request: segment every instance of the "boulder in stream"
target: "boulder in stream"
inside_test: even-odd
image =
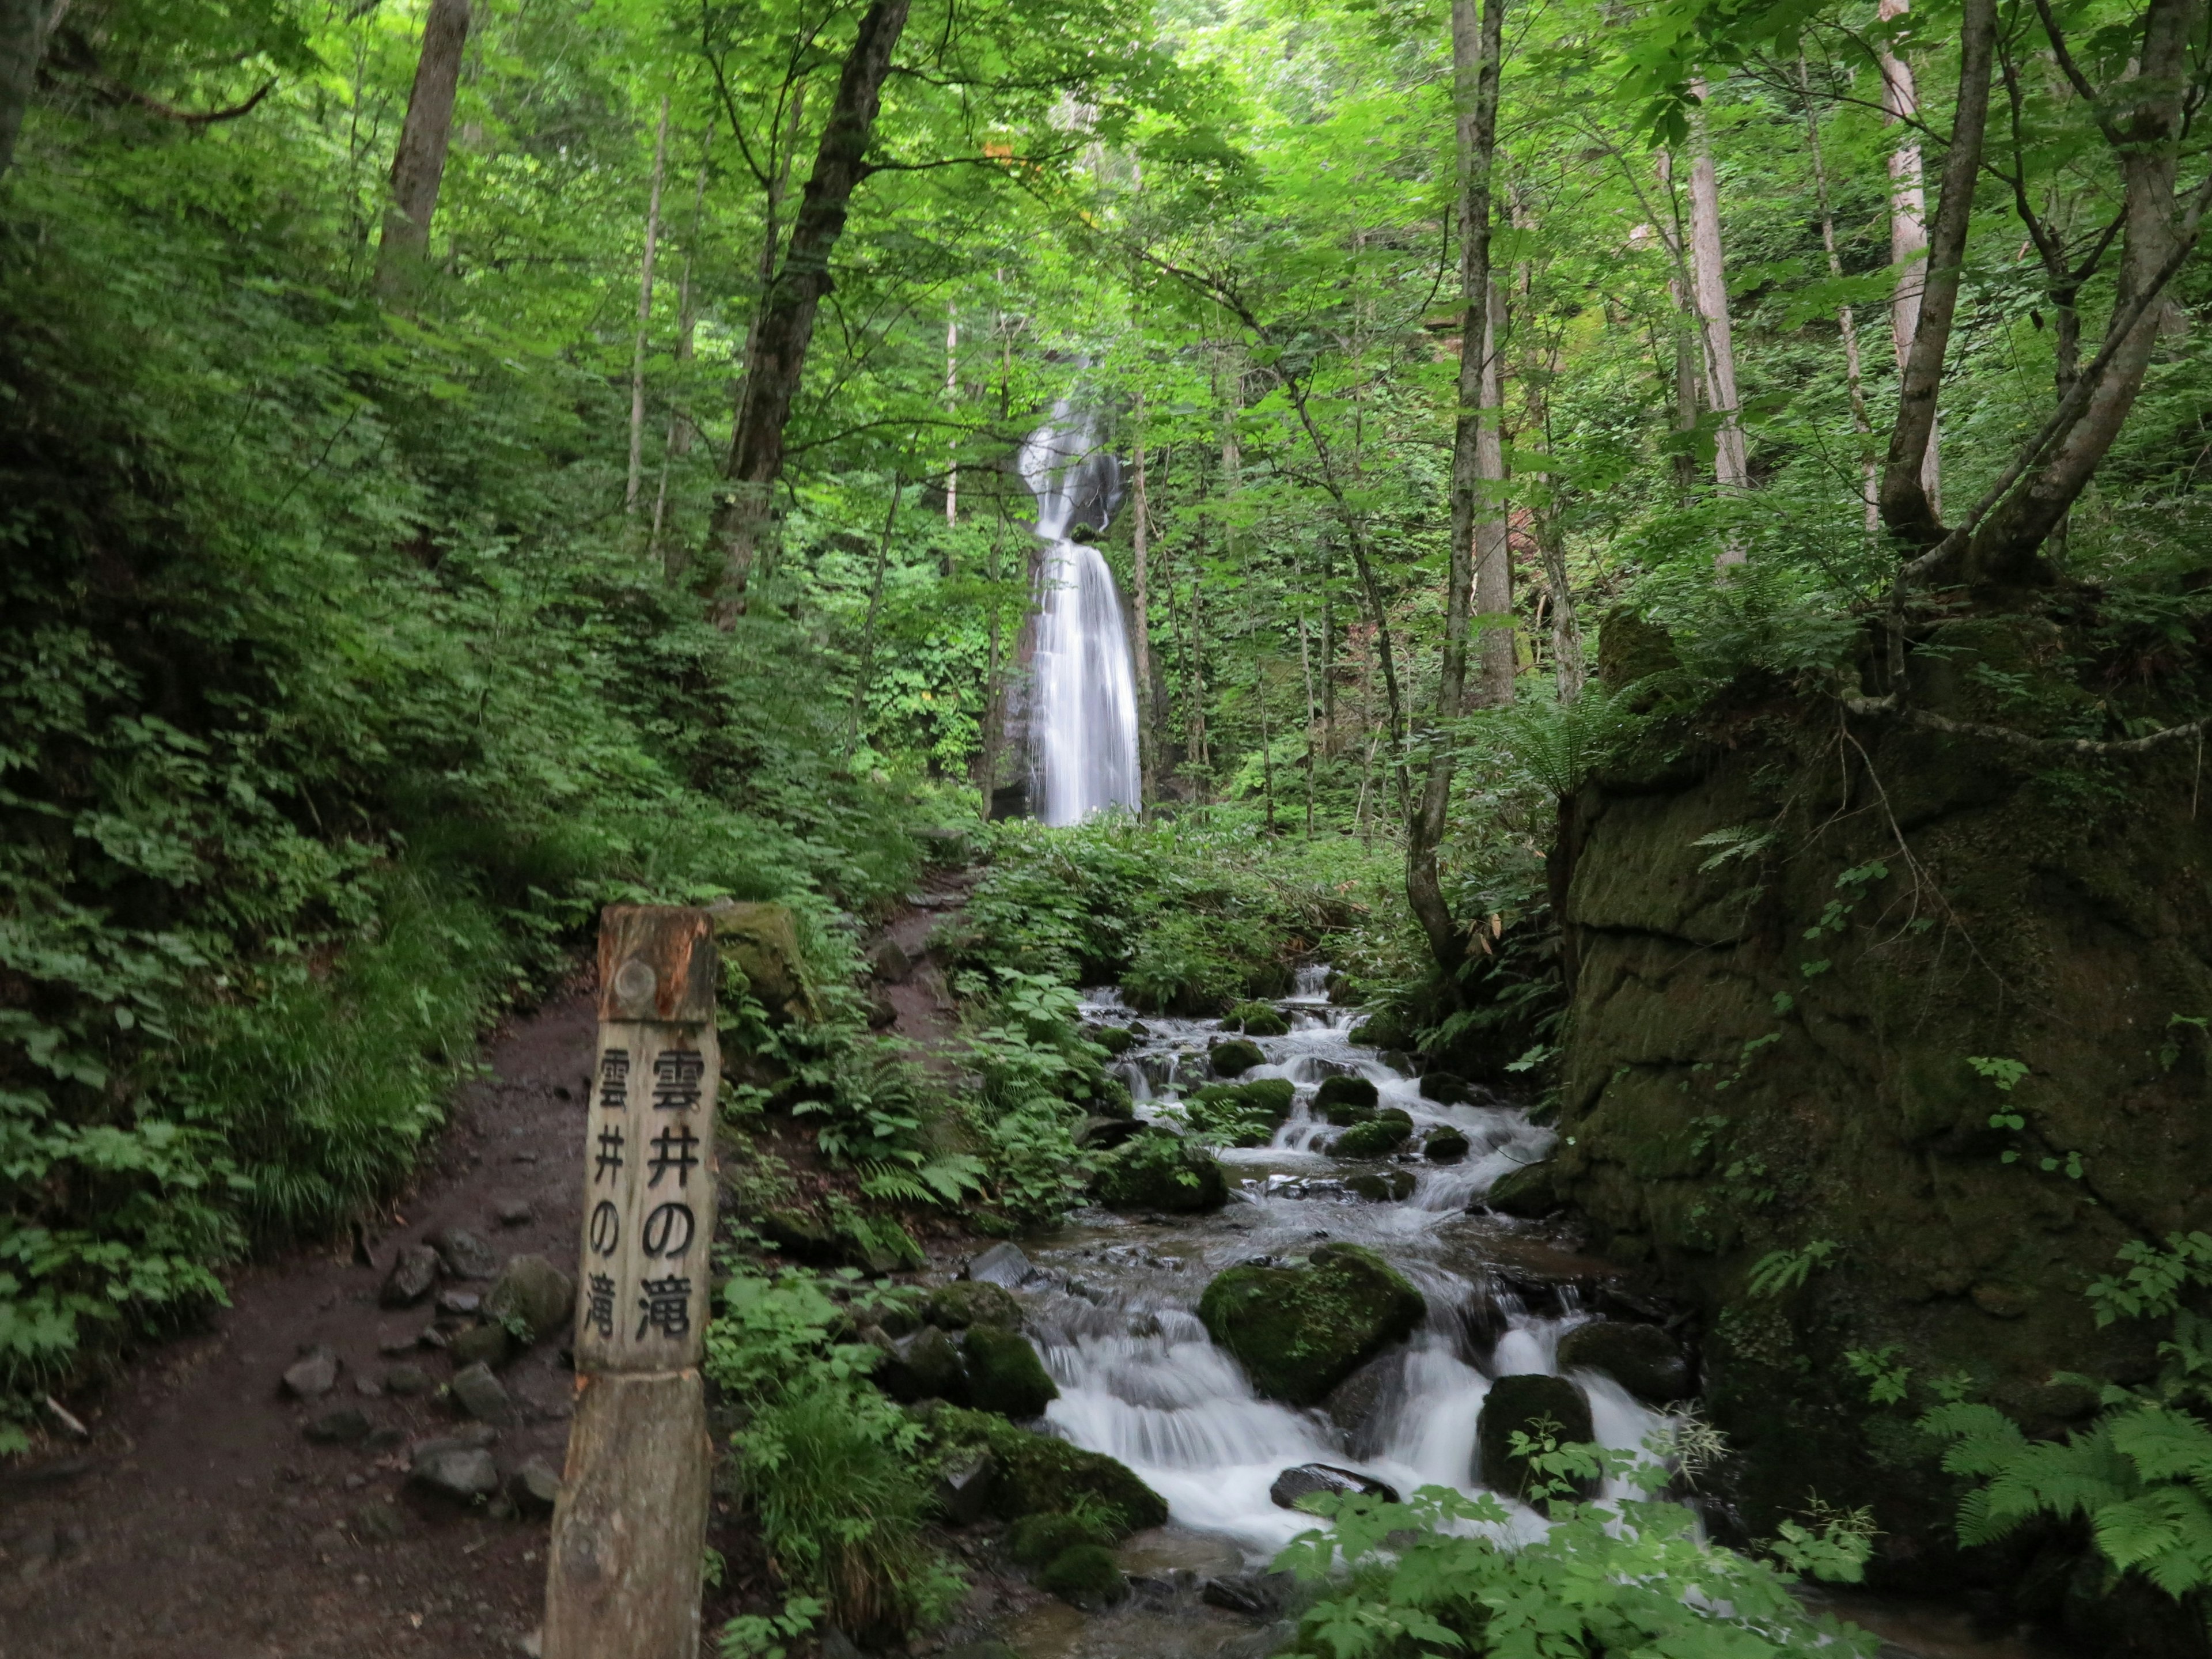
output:
[[[1589,1405],[1579,1388],[1565,1378],[1529,1372],[1498,1377],[1492,1384],[1478,1416],[1476,1480],[1513,1498],[1525,1498],[1534,1477],[1526,1458],[1514,1455],[1511,1437],[1517,1431],[1534,1439],[1548,1435],[1561,1444],[1591,1442],[1595,1437]],[[1594,1492],[1598,1483],[1595,1480],[1574,1482],[1576,1491],[1584,1497]]]
[[[1208,1051],[1207,1058],[1212,1070],[1216,1077],[1233,1079],[1263,1063],[1266,1058],[1255,1043],[1243,1038],[1233,1038],[1214,1044]]]
[[[1270,1487],[1269,1500],[1279,1508],[1296,1510],[1302,1498],[1321,1493],[1375,1497],[1392,1504],[1400,1501],[1396,1489],[1373,1477],[1334,1465],[1314,1463],[1293,1467],[1280,1473]]]
[[[1497,1213],[1528,1219],[1540,1219],[1562,1207],[1553,1167],[1549,1162],[1531,1164],[1507,1172],[1495,1182],[1486,1196],[1479,1201]]]
[[[1277,1036],[1287,1035],[1290,1029],[1288,1020],[1283,1013],[1271,1004],[1259,1001],[1249,1001],[1237,1005],[1224,1019],[1224,1026],[1240,1030],[1248,1036]]]
[[[1369,1159],[1386,1157],[1410,1138],[1413,1126],[1410,1117],[1401,1110],[1379,1115],[1350,1126],[1330,1146],[1331,1154],[1340,1158]]]
[[[1455,1127],[1445,1126],[1431,1130],[1425,1139],[1422,1146],[1423,1154],[1431,1161],[1439,1163],[1455,1163],[1465,1159],[1470,1149],[1470,1144],[1465,1133]]]
[[[932,1324],[905,1338],[892,1338],[878,1328],[869,1329],[864,1340],[881,1354],[873,1378],[890,1398],[907,1403],[933,1398],[961,1401],[966,1398],[967,1373],[961,1348],[939,1328]]]
[[[968,1280],[994,1285],[1011,1290],[1023,1285],[1036,1271],[1024,1253],[1011,1243],[1001,1242],[985,1250],[967,1263],[961,1276]]]
[[[1344,1127],[1361,1121],[1373,1115],[1379,1097],[1374,1083],[1364,1077],[1354,1075],[1338,1075],[1323,1079],[1315,1097],[1315,1109],[1336,1126]]]
[[[980,1325],[969,1329],[963,1345],[968,1399],[976,1408],[1021,1420],[1041,1416],[1050,1401],[1059,1396],[1059,1391],[1030,1343],[1017,1332]]]
[[[1199,1315],[1212,1339],[1243,1363],[1261,1395],[1301,1407],[1316,1405],[1340,1382],[1391,1343],[1405,1340],[1425,1317],[1425,1302],[1411,1284],[1373,1252],[1352,1244],[1330,1244],[1314,1249],[1305,1267],[1241,1266],[1227,1269],[1209,1283],[1200,1302]]]
[[[1131,1047],[1136,1041],[1136,1035],[1128,1027],[1117,1025],[1099,1025],[1086,1029],[1086,1036],[1105,1050],[1109,1056],[1117,1057]]]
[[[1156,1129],[1135,1138],[1106,1159],[1093,1182],[1093,1194],[1109,1207],[1186,1213],[1217,1210],[1227,1201],[1227,1181],[1218,1162],[1200,1146],[1167,1132]]]
[[[1064,1551],[1036,1576],[1037,1586],[1086,1611],[1099,1611],[1127,1598],[1129,1586],[1109,1550],[1097,1544],[1082,1544]]]
[[[993,1471],[988,1500],[989,1512],[1008,1522],[1032,1514],[1067,1513],[1079,1508],[1090,1515],[1109,1514],[1123,1534],[1167,1523],[1168,1504],[1126,1466],[1105,1455],[1086,1451],[1056,1437],[1034,1432],[992,1413],[939,1406],[927,1411],[931,1440],[946,1465],[988,1450]]]
[[[1401,1169],[1367,1172],[1350,1177],[1344,1182],[1345,1188],[1367,1202],[1400,1202],[1412,1196],[1417,1187],[1416,1178],[1410,1171]]]
[[[1100,1542],[1093,1526],[1078,1516],[1060,1513],[1049,1513],[1024,1516],[1012,1524],[1006,1534],[1009,1553],[1018,1565],[1032,1568],[1042,1567],[1072,1547]]]
[[[1020,1329],[1024,1318],[1021,1303],[999,1284],[981,1280],[961,1280],[932,1289],[923,1304],[922,1317],[928,1323],[947,1330],[963,1330],[974,1326],[986,1326],[1009,1331]]]
[[[1560,1339],[1557,1360],[1562,1370],[1584,1369],[1602,1372],[1647,1404],[1667,1405],[1685,1398],[1692,1391],[1689,1363],[1680,1346],[1668,1333],[1656,1325],[1601,1318],[1575,1328]]]
[[[1422,1098],[1443,1104],[1462,1103],[1471,1098],[1472,1091],[1465,1079],[1455,1073],[1446,1071],[1432,1071],[1425,1073],[1419,1080],[1419,1091]]]

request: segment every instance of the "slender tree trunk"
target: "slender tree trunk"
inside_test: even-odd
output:
[[[1304,835],[1310,841],[1314,832],[1316,708],[1314,680],[1305,615],[1301,608],[1297,621],[1305,705],[1304,780]]]
[[[1716,170],[1708,123],[1701,106],[1693,119],[1694,153],[1690,182],[1691,213],[1690,240],[1695,299],[1705,336],[1709,403],[1717,418],[1715,469],[1717,482],[1726,490],[1748,488],[1747,448],[1741,421]],[[1730,544],[1716,555],[1716,563],[1723,566],[1742,562],[1741,547]],[[1702,77],[1692,84],[1701,106],[1708,91]]]
[[[849,708],[843,759],[848,764],[857,747],[862,714],[872,675],[875,638],[885,580],[889,549],[906,481],[902,471],[894,475],[892,496],[876,551],[855,684]]]
[[[14,150],[28,106],[50,27],[47,0],[0,0],[0,177],[3,177],[12,162]]]
[[[1996,25],[1996,0],[1963,0],[1960,81],[1951,141],[1946,155],[1937,212],[1929,246],[1916,325],[1901,376],[1898,413],[1890,439],[1881,489],[1881,518],[1890,531],[1911,546],[1931,546],[1942,535],[1941,522],[1925,486],[1925,463],[1936,420],[1936,404],[1956,306],[1987,120]]]
[[[1504,458],[1503,354],[1508,317],[1502,285],[1490,281],[1483,354],[1485,363],[1480,390],[1485,419],[1478,441],[1479,467],[1486,501],[1474,525],[1474,613],[1480,629],[1480,681],[1476,702],[1485,707],[1506,707],[1514,702],[1516,671],[1515,600],[1508,509],[1504,493],[1508,474]]]
[[[1852,307],[1840,303],[1836,313],[1845,359],[1847,389],[1854,428],[1861,441],[1861,491],[1866,533],[1870,537],[1879,532],[1878,466],[1872,442],[1872,427],[1864,397],[1863,368]],[[1815,185],[1824,248],[1831,276],[1840,279],[1844,274],[1836,238],[1832,212],[1820,137],[1819,113],[1813,97],[1808,68],[1802,52],[1798,62],[1800,88],[1804,100],[1809,155]]]
[[[391,198],[385,216],[376,271],[376,291],[386,301],[398,300],[418,280],[428,261],[430,232],[447,155],[460,66],[470,25],[469,0],[431,0],[410,95],[390,176]]]
[[[665,94],[661,101],[649,191],[648,209],[641,261],[639,304],[633,355],[629,458],[625,498],[625,512],[635,514],[641,490],[647,357],[656,258],[660,227],[660,214],[671,100]]]
[[[958,400],[957,371],[958,337],[957,307],[955,301],[948,301],[945,344],[945,390],[948,416],[957,414]],[[957,526],[958,440],[957,434],[948,437],[948,461],[945,490],[945,520],[948,529]]]
[[[1674,458],[1675,478],[1682,503],[1687,505],[1696,495],[1697,463],[1686,435],[1694,432],[1699,423],[1700,363],[1709,371],[1711,360],[1705,326],[1698,308],[1687,247],[1688,232],[1682,221],[1675,175],[1675,158],[1672,151],[1661,149],[1656,157],[1657,176],[1665,193],[1666,216],[1655,226],[1672,264],[1668,285],[1670,301],[1674,351],[1673,398],[1674,429],[1682,435]]]
[[[1136,688],[1140,758],[1140,799],[1147,804],[1155,799],[1156,755],[1152,726],[1149,605],[1149,515],[1143,401],[1140,398],[1135,404],[1132,501],[1133,582],[1133,662]]]
[[[1898,276],[1891,307],[1893,340],[1898,371],[1902,377],[1917,325],[1929,269],[1923,152],[1913,125],[1920,115],[1916,78],[1911,64],[1884,46],[1878,48],[1878,64],[1883,81],[1881,101],[1886,122],[1903,131],[1889,157],[1891,259]],[[1931,516],[1940,520],[1940,429],[1931,416],[1922,465],[1922,479]],[[1879,0],[1878,18],[1885,23],[1910,14],[1911,0]]]
[[[1334,624],[1334,543],[1325,536],[1322,541],[1322,613],[1320,650],[1323,752],[1333,757],[1336,751],[1337,702],[1334,674],[1337,632]]]
[[[843,230],[853,192],[866,175],[865,161],[890,60],[907,20],[909,0],[875,0],[860,21],[781,264],[765,295],[720,496],[710,527],[710,546],[720,569],[712,613],[718,625],[728,629],[742,612],[755,563],[775,526],[774,492],[783,471],[785,428],[801,378],[818,307],[830,286],[830,261]]]

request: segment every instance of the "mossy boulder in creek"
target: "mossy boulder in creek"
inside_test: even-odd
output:
[[[743,975],[747,990],[776,1022],[819,1019],[820,1011],[811,988],[793,912],[782,904],[726,901],[708,907],[719,955],[726,970],[733,968]]]
[[[1340,1075],[1324,1078],[1315,1096],[1315,1109],[1332,1123],[1343,1127],[1373,1115],[1379,1097],[1374,1083],[1358,1075]]]
[[[1377,1255],[1357,1245],[1327,1245],[1316,1249],[1304,1267],[1239,1266],[1226,1270],[1210,1281],[1200,1302],[1199,1316],[1213,1339],[1243,1364],[1261,1394],[1301,1407],[1316,1405],[1340,1382],[1385,1347],[1410,1335],[1426,1315],[1421,1294]]]
[[[1086,1611],[1097,1611],[1116,1604],[1128,1595],[1128,1585],[1111,1552],[1098,1544],[1081,1544],[1063,1552],[1038,1574],[1035,1582],[1041,1588]]]
[[[1379,1012],[1370,1015],[1353,1026],[1348,1035],[1350,1042],[1356,1045],[1382,1049],[1404,1049],[1411,1047],[1411,1033],[1396,1015],[1385,1012]]]
[[[1592,1442],[1595,1437],[1589,1404],[1579,1388],[1565,1378],[1540,1374],[1514,1374],[1494,1381],[1479,1413],[1477,1429],[1478,1468],[1473,1473],[1480,1483],[1515,1498],[1525,1498],[1534,1476],[1526,1459],[1512,1452],[1512,1436],[1517,1431],[1536,1441],[1547,1435],[1559,1444]],[[1586,1496],[1595,1490],[1595,1480],[1576,1482],[1577,1490]]]
[[[1006,1534],[1008,1552],[1017,1564],[1031,1569],[1043,1566],[1070,1548],[1101,1541],[1091,1524],[1076,1516],[1060,1512],[1025,1516],[1012,1523]]]
[[[1215,1044],[1209,1049],[1207,1056],[1210,1066],[1216,1076],[1227,1079],[1237,1078],[1255,1066],[1264,1063],[1265,1056],[1255,1042],[1241,1038],[1233,1038]]]
[[[1559,1340],[1557,1361],[1561,1370],[1587,1370],[1602,1372],[1646,1403],[1667,1405],[1687,1397],[1693,1391],[1690,1366],[1680,1344],[1664,1330],[1653,1325],[1601,1319],[1577,1328]]]
[[[1412,1196],[1417,1186],[1416,1177],[1409,1171],[1401,1169],[1393,1169],[1385,1171],[1360,1174],[1349,1178],[1344,1183],[1346,1189],[1364,1200],[1371,1202],[1401,1201]]]
[[[986,1505],[991,1514],[1009,1522],[1030,1515],[1070,1512],[1080,1507],[1085,1514],[1105,1517],[1121,1535],[1166,1523],[1167,1503],[1117,1460],[1031,1431],[991,1413],[939,1406],[926,1409],[925,1419],[933,1447],[946,1463],[988,1450],[993,1466]]]
[[[1287,1035],[1291,1026],[1285,1016],[1272,1005],[1265,1002],[1252,1001],[1239,1004],[1231,1010],[1224,1023],[1250,1036],[1279,1036]]]
[[[1126,1026],[1103,1025],[1089,1029],[1086,1034],[1091,1041],[1103,1048],[1109,1056],[1118,1056],[1129,1048],[1136,1041],[1135,1034]]]
[[[1541,1219],[1562,1207],[1554,1164],[1543,1161],[1510,1170],[1498,1178],[1481,1201],[1496,1213],[1527,1219]]]
[[[1431,1071],[1423,1074],[1419,1082],[1419,1092],[1424,1099],[1444,1104],[1462,1103],[1472,1097],[1472,1090],[1464,1079],[1449,1071]]]
[[[1430,1130],[1421,1145],[1424,1156],[1431,1161],[1439,1163],[1455,1163],[1465,1159],[1470,1149],[1470,1142],[1463,1132],[1449,1125]]]
[[[1009,1331],[1018,1331],[1024,1321],[1021,1303],[1008,1291],[995,1284],[973,1280],[958,1280],[933,1288],[923,1303],[921,1316],[926,1322],[947,1330],[963,1330],[979,1326]]]
[[[969,1402],[976,1408],[1020,1420],[1038,1417],[1060,1393],[1030,1343],[1017,1332],[978,1324],[969,1330],[962,1344]]]
[[[1367,1159],[1383,1158],[1401,1146],[1410,1136],[1412,1130],[1410,1118],[1384,1115],[1352,1125],[1336,1139],[1331,1149],[1333,1155],[1341,1158]]]
[[[1155,1210],[1170,1213],[1194,1213],[1220,1208],[1227,1200],[1227,1180],[1218,1162],[1201,1147],[1169,1132],[1155,1131],[1136,1136],[1104,1160],[1091,1186],[1099,1202],[1115,1209]]]

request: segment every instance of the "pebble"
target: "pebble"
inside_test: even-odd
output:
[[[479,1313],[483,1298],[476,1292],[452,1290],[439,1293],[435,1305],[441,1313],[458,1316],[472,1316]]]
[[[510,1199],[500,1202],[495,1212],[496,1218],[501,1225],[510,1227],[527,1225],[535,1219],[534,1207],[527,1200]]]
[[[373,1400],[380,1397],[383,1392],[382,1387],[376,1380],[365,1376],[356,1376],[355,1387],[356,1393],[362,1397]]]
[[[335,1352],[325,1346],[313,1348],[283,1373],[283,1384],[286,1391],[301,1401],[313,1401],[329,1393],[337,1384],[340,1363]]]

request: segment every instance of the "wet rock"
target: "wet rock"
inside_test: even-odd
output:
[[[777,1251],[802,1261],[825,1266],[842,1264],[847,1247],[828,1223],[808,1210],[786,1206],[764,1212],[758,1223],[760,1231]]]
[[[913,973],[915,964],[914,959],[896,939],[887,936],[878,942],[866,954],[872,977],[884,983],[903,983]]]
[[[1315,1097],[1314,1107],[1333,1124],[1345,1127],[1364,1121],[1374,1115],[1379,1097],[1374,1083],[1358,1075],[1338,1075],[1323,1079]]]
[[[468,1365],[457,1373],[447,1386],[453,1400],[467,1415],[483,1424],[502,1426],[512,1425],[517,1419],[513,1400],[488,1365],[480,1362]]]
[[[362,1505],[353,1511],[349,1519],[350,1531],[362,1542],[392,1542],[404,1538],[407,1529],[404,1516],[397,1505],[389,1502],[375,1502]]]
[[[1344,1433],[1355,1455],[1370,1455],[1374,1428],[1383,1404],[1396,1390],[1401,1374],[1401,1363],[1397,1355],[1385,1355],[1360,1367],[1329,1392],[1322,1407],[1334,1425]]]
[[[947,1459],[940,1465],[934,1486],[934,1493],[939,1508],[951,1525],[971,1526],[987,1513],[995,1464],[988,1450],[975,1450]]]
[[[991,1413],[939,1407],[929,1417],[932,1441],[946,1457],[988,1449],[994,1468],[988,1496],[989,1513],[1009,1522],[1030,1514],[1103,1510],[1118,1516],[1125,1527],[1133,1531],[1167,1523],[1168,1504],[1128,1468],[1109,1456],[1081,1449],[1057,1437],[1034,1432]]]
[[[1081,1150],[1106,1151],[1120,1146],[1141,1132],[1144,1126],[1136,1120],[1091,1115],[1076,1133],[1075,1144]]]
[[[1401,1202],[1413,1195],[1417,1185],[1416,1177],[1409,1171],[1401,1169],[1366,1173],[1347,1178],[1343,1183],[1346,1189],[1368,1202]]]
[[[1411,1031],[1395,1015],[1386,1012],[1379,1012],[1369,1016],[1352,1028],[1347,1039],[1355,1045],[1386,1050],[1401,1049],[1409,1046]]]
[[[1040,1588],[1085,1611],[1097,1611],[1113,1606],[1127,1597],[1129,1589],[1119,1566],[1108,1549],[1096,1544],[1081,1544],[1065,1551],[1038,1573],[1036,1582]]]
[[[510,1326],[518,1321],[530,1342],[553,1334],[566,1325],[573,1311],[576,1291],[574,1280],[541,1255],[520,1255],[508,1260],[483,1304],[488,1317]]]
[[[1249,1001],[1233,1006],[1224,1023],[1225,1027],[1239,1030],[1249,1036],[1279,1036],[1287,1035],[1291,1026],[1285,1016],[1273,1006],[1264,1002]]]
[[[282,1381],[284,1390],[296,1399],[310,1401],[323,1397],[336,1387],[341,1366],[337,1354],[327,1346],[319,1346],[307,1352],[283,1372]]]
[[[1465,1133],[1456,1128],[1446,1126],[1433,1129],[1423,1139],[1422,1152],[1426,1159],[1437,1163],[1456,1163],[1463,1160],[1468,1154],[1470,1144]]]
[[[997,1243],[969,1261],[962,1275],[969,1280],[999,1285],[1010,1290],[1023,1285],[1036,1271],[1022,1251],[1009,1242]]]
[[[1402,1146],[1411,1134],[1410,1124],[1384,1115],[1353,1124],[1334,1140],[1330,1149],[1332,1155],[1341,1158],[1371,1159],[1387,1157]]]
[[[562,1483],[560,1475],[543,1456],[533,1456],[517,1468],[507,1483],[507,1493],[520,1512],[528,1515],[550,1514],[560,1495]]]
[[[1270,1501],[1281,1509],[1298,1509],[1300,1498],[1315,1494],[1358,1495],[1374,1497],[1393,1504],[1400,1500],[1395,1489],[1377,1479],[1333,1465],[1313,1463],[1289,1468],[1278,1475],[1269,1490]]]
[[[1207,1058],[1213,1074],[1219,1078],[1233,1079],[1264,1062],[1264,1055],[1256,1044],[1244,1039],[1232,1038],[1215,1044],[1209,1049]]]
[[[401,1248],[379,1291],[380,1304],[386,1308],[410,1306],[429,1292],[437,1279],[441,1263],[437,1251],[426,1243]]]
[[[1091,1028],[1087,1034],[1091,1040],[1104,1049],[1110,1057],[1118,1057],[1130,1048],[1137,1041],[1136,1034],[1126,1026],[1103,1025]]]
[[[1200,1587],[1200,1600],[1207,1605],[1255,1619],[1275,1618],[1289,1605],[1297,1589],[1293,1575],[1284,1571],[1246,1572],[1207,1578]]]
[[[461,1330],[451,1338],[448,1346],[455,1364],[465,1369],[477,1365],[494,1368],[505,1366],[511,1356],[514,1343],[504,1326],[496,1323],[474,1326]]]
[[[733,965],[744,975],[749,991],[776,1023],[818,1018],[819,1012],[806,976],[793,915],[787,907],[776,903],[724,902],[708,907],[722,963]]]
[[[1071,1548],[1099,1541],[1091,1526],[1079,1518],[1062,1513],[1048,1513],[1021,1517],[1008,1528],[1006,1538],[1009,1554],[1019,1565],[1032,1568],[1042,1567]]]
[[[365,1413],[358,1407],[344,1407],[321,1414],[303,1425],[302,1434],[312,1443],[334,1445],[356,1445],[366,1440],[373,1426]]]
[[[1443,1071],[1432,1071],[1423,1075],[1419,1080],[1419,1091],[1422,1098],[1444,1104],[1462,1103],[1472,1098],[1472,1090],[1465,1079],[1455,1073]]]
[[[893,1339],[876,1329],[868,1339],[882,1355],[874,1375],[878,1385],[892,1399],[909,1403],[927,1399],[965,1400],[967,1376],[961,1350],[944,1330],[932,1324],[903,1339]]]
[[[1235,1266],[1215,1277],[1201,1297],[1198,1313],[1211,1335],[1243,1364],[1261,1394],[1298,1406],[1317,1405],[1335,1386],[1384,1348],[1412,1334],[1426,1314],[1424,1298],[1404,1278],[1373,1253],[1358,1246],[1331,1243],[1314,1249],[1305,1267]]]
[[[461,1279],[489,1279],[498,1272],[499,1258],[489,1244],[471,1231],[458,1228],[443,1228],[428,1237],[427,1243],[435,1250],[447,1272]]]
[[[411,1364],[398,1364],[387,1369],[381,1380],[384,1393],[397,1397],[412,1397],[428,1393],[434,1384],[429,1373],[421,1366]]]
[[[421,1334],[418,1330],[411,1328],[402,1332],[392,1333],[380,1336],[378,1344],[378,1352],[381,1356],[391,1357],[414,1351],[419,1345]]]
[[[1154,1127],[1109,1156],[1094,1178],[1092,1192],[1101,1202],[1113,1208],[1191,1213],[1219,1209],[1228,1200],[1227,1179],[1219,1164],[1202,1146]]]
[[[410,1484],[432,1494],[454,1501],[468,1503],[491,1497],[499,1491],[500,1481],[495,1464],[489,1450],[444,1443],[434,1443],[416,1452],[408,1476]]]
[[[1497,1213],[1528,1219],[1541,1219],[1563,1206],[1553,1166],[1549,1161],[1522,1166],[1500,1176],[1480,1202]]]
[[[963,1345],[968,1399],[975,1407],[1019,1420],[1038,1417],[1060,1393],[1030,1343],[1017,1332],[979,1325],[969,1329]]]
[[[1022,1304],[999,1284],[982,1281],[956,1281],[933,1289],[923,1303],[922,1319],[945,1330],[963,1330],[974,1326],[985,1326],[1006,1330],[1019,1330],[1023,1322]]]
[[[535,1208],[528,1200],[511,1198],[500,1201],[495,1209],[495,1218],[502,1227],[520,1227],[530,1224],[535,1218]]]
[[[1646,1403],[1664,1406],[1687,1397],[1692,1391],[1690,1365],[1680,1345],[1665,1331],[1653,1325],[1601,1319],[1577,1328],[1560,1339],[1557,1359],[1561,1370],[1584,1369],[1602,1372]]]
[[[1516,1498],[1525,1497],[1534,1477],[1526,1459],[1514,1455],[1510,1439],[1516,1431],[1534,1438],[1547,1434],[1560,1444],[1590,1442],[1595,1437],[1589,1406],[1580,1389],[1565,1378],[1538,1374],[1516,1374],[1496,1378],[1478,1415],[1476,1479],[1484,1485]],[[1595,1490],[1596,1481],[1575,1482],[1577,1490],[1585,1495]]]

